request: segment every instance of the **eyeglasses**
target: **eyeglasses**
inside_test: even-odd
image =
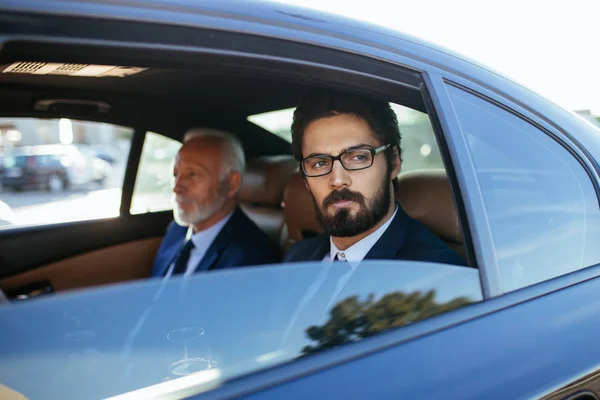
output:
[[[338,159],[344,169],[352,171],[366,169],[373,165],[375,155],[389,148],[392,145],[388,144],[376,148],[366,147],[357,148],[344,151],[337,156],[325,155],[316,155],[305,158],[301,162],[302,169],[306,177],[317,177],[327,175],[332,171],[334,162]]]

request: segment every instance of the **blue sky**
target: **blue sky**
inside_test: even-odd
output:
[[[475,0],[397,0],[393,1],[387,0],[277,0],[281,2],[317,9],[371,22],[407,33],[447,47],[485,64],[570,110],[589,109],[600,115],[600,63],[598,59],[598,41],[600,37],[600,0],[543,1],[537,0],[506,0],[494,2]]]

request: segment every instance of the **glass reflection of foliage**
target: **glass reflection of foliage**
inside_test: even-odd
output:
[[[302,351],[304,355],[313,353],[332,348],[380,333],[386,330],[399,327],[462,307],[473,302],[468,297],[458,297],[444,303],[435,302],[435,290],[431,290],[423,294],[419,290],[408,294],[399,291],[387,294],[375,302],[374,294],[369,295],[366,300],[360,301],[357,295],[345,299],[336,304],[331,310],[329,320],[321,326],[311,326],[306,331],[309,338],[317,343],[305,346]]]

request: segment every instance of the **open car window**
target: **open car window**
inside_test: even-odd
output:
[[[112,124],[68,119],[14,118],[0,117],[0,229],[9,229],[22,226],[41,225],[118,216],[125,169],[133,135],[133,129]]]
[[[175,157],[181,146],[181,142],[153,132],[147,132],[145,138],[133,193],[131,208],[131,214],[142,214],[148,212],[155,212],[173,209],[171,200],[173,179],[172,180],[173,166]]]
[[[9,307],[0,308],[0,320],[20,321],[18,326],[0,330],[0,370],[4,371],[3,384],[32,398],[104,398],[196,373],[207,374],[214,383],[346,345],[481,301],[482,297],[478,271],[472,268],[429,263],[394,261],[365,261],[353,270],[340,264],[304,263],[230,270],[200,275],[187,279],[158,280],[104,288],[60,296],[43,301],[22,302]],[[333,269],[337,267],[348,268],[337,275]]]
[[[422,169],[443,169],[444,165],[429,116],[425,113],[394,103],[389,103],[396,114],[401,135],[402,161],[401,173]],[[291,143],[292,139],[290,129],[295,108],[288,108],[249,116],[248,120],[253,123]]]

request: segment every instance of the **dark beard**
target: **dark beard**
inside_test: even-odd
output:
[[[390,207],[391,197],[389,177],[387,177],[381,188],[377,191],[372,201],[371,208],[367,207],[364,196],[360,193],[351,191],[347,189],[336,190],[324,199],[323,204],[323,209],[327,210],[327,206],[337,201],[347,200],[356,201],[361,207],[354,218],[348,209],[341,209],[333,215],[325,215],[318,206],[313,195],[311,197],[315,206],[317,217],[325,232],[334,237],[350,237],[358,235],[367,231],[380,222],[387,213]]]

